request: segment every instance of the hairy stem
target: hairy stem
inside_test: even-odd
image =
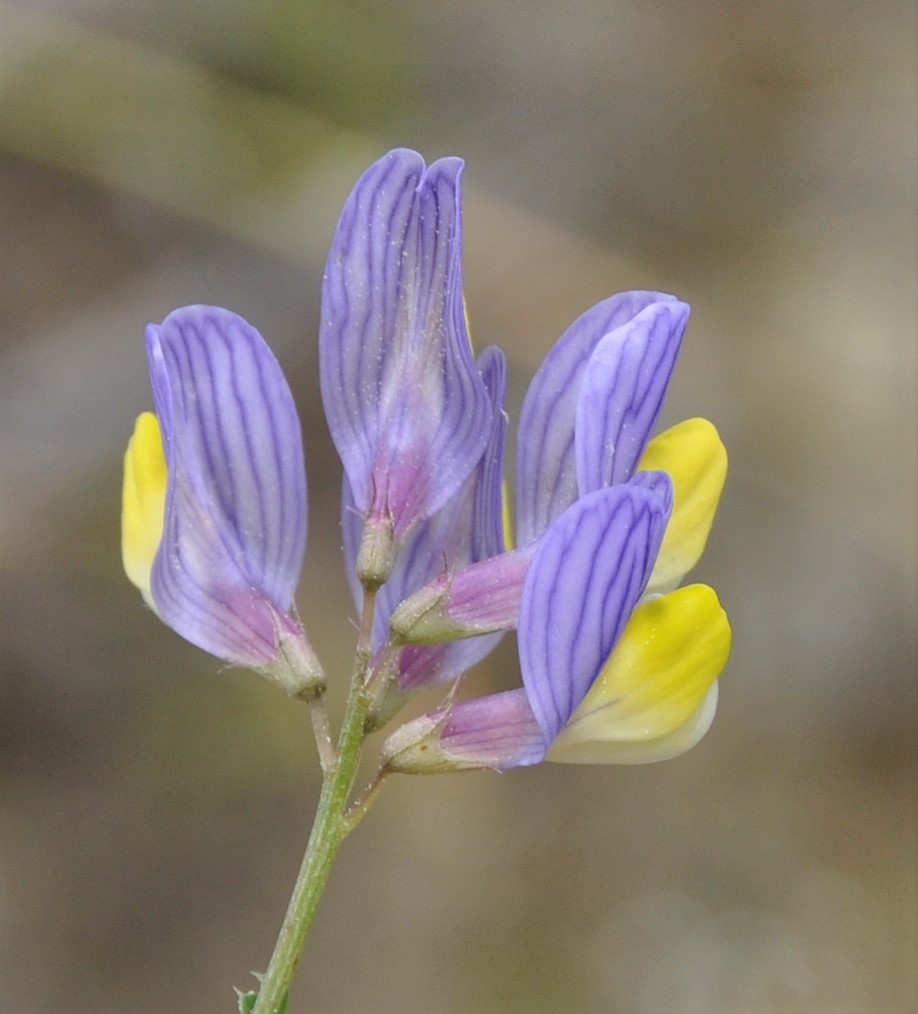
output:
[[[371,657],[370,641],[375,607],[375,594],[367,593],[364,597],[364,606],[352,678],[335,756],[324,770],[323,785],[310,838],[269,965],[261,984],[252,1014],[278,1014],[283,1008],[296,965],[313,921],[333,863],[343,841],[357,823],[347,812],[348,802],[359,763],[369,702],[366,683]]]

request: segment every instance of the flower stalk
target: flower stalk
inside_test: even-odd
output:
[[[367,811],[368,805],[349,813],[348,804],[359,764],[365,734],[364,728],[369,707],[369,696],[366,685],[371,659],[369,644],[375,610],[375,593],[371,591],[365,596],[359,637],[349,691],[335,756],[323,773],[323,784],[310,837],[269,965],[262,979],[252,1014],[283,1014],[291,981],[335,859],[343,842]]]
[[[176,633],[226,663],[256,672],[308,706],[323,776],[315,820],[274,951],[258,990],[238,995],[241,1014],[284,1014],[295,969],[343,840],[367,814],[389,774],[516,768],[543,762],[642,764],[676,757],[698,743],[713,720],[732,633],[713,588],[681,584],[704,550],[726,474],[727,454],[712,423],[690,419],[652,438],[689,317],[689,306],[665,292],[635,291],[608,297],[576,319],[548,352],[523,401],[517,444],[515,538],[504,480],[506,361],[496,346],[472,352],[462,291],[460,159],[445,157],[427,167],[418,153],[398,148],[374,163],[359,180],[343,210],[324,274],[319,346],[320,387],[330,432],[342,463],[341,530],[345,565],[360,622],[343,720],[335,743],[324,698],[327,679],[293,603],[307,542],[308,502],[301,430],[291,390],[265,340],[245,319],[218,306],[185,306],[146,330],[154,411],[140,414],[125,456],[121,545],[125,571],[156,615]],[[522,686],[461,700],[464,675],[516,629]],[[389,726],[413,694],[439,687],[445,694],[435,709],[387,731],[374,777],[362,792],[353,792],[366,737]]]

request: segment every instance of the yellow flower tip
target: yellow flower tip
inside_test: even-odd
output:
[[[697,562],[703,552],[723,488],[727,471],[727,453],[715,427],[707,419],[693,418],[678,424],[656,437],[649,443],[639,466],[640,470],[662,470],[671,474],[674,490],[674,506],[656,564],[648,586],[649,593],[666,590],[676,585]]]
[[[159,421],[152,412],[144,412],[138,417],[124,457],[124,474],[122,508],[122,558],[125,571],[131,582],[139,588],[148,604],[153,608],[150,587],[152,565],[162,538],[167,480],[167,470]]]
[[[729,621],[713,590],[706,585],[691,585],[639,605],[598,678],[552,746],[547,759],[566,763],[642,763],[667,759],[684,752],[700,740],[713,721],[717,699],[717,679],[728,659],[731,640]]]

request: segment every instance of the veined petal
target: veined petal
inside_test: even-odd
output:
[[[604,337],[638,316],[648,306],[671,303],[682,306],[673,296],[655,292],[635,291],[618,294],[602,301],[575,320],[551,349],[531,382],[521,411],[517,453],[517,544],[523,546],[535,540],[578,496],[574,430],[581,385],[585,369],[597,346]]]
[[[727,455],[716,429],[707,419],[695,418],[680,423],[651,440],[639,465],[640,469],[659,469],[667,472],[672,478],[674,493],[673,510],[648,587],[648,594],[670,590],[694,567],[704,550],[724,484],[727,470]]]
[[[577,501],[553,523],[538,544],[523,589],[518,632],[520,662],[524,686],[548,747],[588,692],[641,597],[653,567],[668,516],[664,499],[655,490],[628,483],[591,493]],[[657,486],[666,485],[666,477],[660,472]]]
[[[716,681],[729,656],[731,634],[728,620],[713,590],[703,585],[691,585],[639,605],[595,683],[552,745],[548,760],[575,763],[639,763],[667,759],[689,749],[703,736],[712,721],[717,701]]]
[[[134,431],[125,454],[122,508],[122,558],[125,572],[134,585],[139,588],[148,604],[155,609],[150,587],[153,562],[162,539],[167,483],[167,469],[159,423],[155,415],[145,411],[137,418]]]
[[[408,723],[395,731],[383,744],[382,755],[387,770],[408,773],[428,773],[485,768],[499,770],[538,763],[544,757],[545,751],[542,735],[523,690],[519,689],[454,704]]]
[[[161,619],[189,641],[231,663],[262,669],[273,667],[280,653],[302,659],[307,646],[300,643],[302,632],[289,613],[304,554],[307,520],[305,472],[300,428],[293,400],[278,363],[257,331],[239,316],[217,307],[193,306],[174,311],[160,324],[147,329],[147,347],[155,405],[161,422],[168,476],[163,536],[152,570],[152,597]]]
[[[399,691],[408,692],[423,687],[451,682],[476,665],[491,653],[504,635],[501,631],[463,639],[435,644],[409,645],[401,649],[398,662],[399,674],[398,685]]]
[[[479,459],[488,436],[491,407],[482,379],[474,364],[464,316],[461,269],[461,159],[443,158],[427,168],[418,153],[396,149],[379,160],[361,177],[346,204],[330,252],[323,287],[320,339],[320,374],[323,402],[331,433],[343,463],[358,511],[370,520],[391,527],[394,538],[400,542],[416,522],[434,515],[456,492]]]
[[[501,484],[507,421],[503,408],[507,373],[503,354],[496,348],[488,348],[480,355],[478,363],[493,409],[487,443],[479,461],[458,492],[433,517],[419,523],[408,536],[390,577],[378,590],[374,632],[374,649],[379,649],[388,636],[390,620],[402,603],[421,588],[449,584],[454,574],[463,573],[473,563],[503,552]],[[454,678],[489,654],[501,637],[475,637],[475,643],[406,649],[400,653],[401,690],[413,689],[422,684],[442,682]],[[363,592],[355,571],[362,522],[352,497],[345,487],[342,515],[345,555],[354,598],[359,609]],[[507,626],[490,626],[487,632],[503,631]],[[470,631],[465,637],[487,631]]]
[[[422,523],[409,539],[413,555],[425,554],[428,563],[428,580],[447,566],[451,575],[503,552],[503,531],[501,488],[507,419],[503,409],[506,384],[506,367],[503,352],[493,347],[483,351],[477,362],[493,408],[488,440],[480,460],[456,495],[432,518]],[[486,657],[500,641],[506,628],[492,626],[489,633],[466,640],[402,648],[399,658],[399,688],[403,691],[453,680]],[[418,586],[419,572],[415,573],[388,596],[388,616]]]
[[[394,634],[405,643],[434,643],[455,638],[476,637],[481,634],[512,629],[517,626],[524,582],[536,547],[532,544],[526,548],[505,553],[474,563],[456,572],[443,574],[401,603],[392,615],[390,626]]]
[[[489,346],[479,355],[477,363],[493,411],[487,440],[480,459],[470,475],[468,495],[472,501],[472,546],[470,562],[486,559],[503,552],[505,547],[505,530],[503,473],[508,419],[504,406],[506,394],[507,372],[505,354],[495,346]]]
[[[575,429],[575,448],[578,488],[581,495],[627,480],[647,445],[650,432],[658,416],[680,347],[690,311],[687,304],[673,299],[649,305],[628,322],[607,335],[598,343],[585,368],[577,405]]]

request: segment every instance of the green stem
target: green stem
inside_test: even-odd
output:
[[[282,1011],[293,975],[338,850],[355,823],[347,814],[348,801],[359,763],[369,700],[365,685],[370,663],[369,647],[375,596],[365,594],[365,604],[352,679],[338,742],[337,756],[324,773],[323,785],[310,838],[268,968],[262,980],[252,1014],[278,1014]]]

